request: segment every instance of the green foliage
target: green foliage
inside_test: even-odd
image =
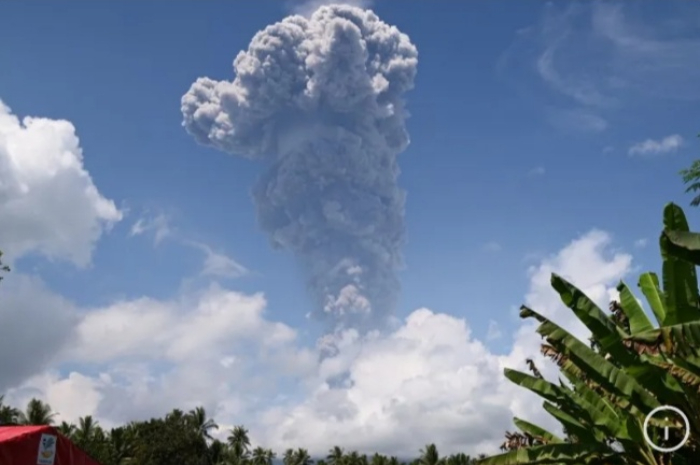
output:
[[[154,419],[132,425],[135,431],[135,435],[138,439],[134,448],[134,462],[144,465],[161,465],[177,463],[184,465],[204,465],[208,464],[207,449],[207,444],[193,427],[183,416],[170,414],[163,419]]]
[[[700,191],[700,160],[695,160],[689,168],[680,171],[683,181],[687,185],[686,192],[687,193]],[[691,200],[691,206],[696,206],[700,205],[700,193]]]
[[[81,417],[76,424],[64,422],[56,426],[59,431],[95,460],[104,465],[273,465],[276,455],[272,450],[259,446],[252,449],[248,431],[242,426],[236,426],[230,430],[226,442],[211,437],[209,431],[219,428],[215,422],[208,417],[204,408],[198,407],[186,413],[177,408],[161,418],[153,418],[147,421],[133,422],[107,431],[91,416]],[[289,449],[283,454],[282,461],[285,465],[407,465],[396,457],[376,454],[369,457],[356,451],[345,452],[340,446],[333,446],[325,459],[314,460],[305,448]],[[30,401],[25,412],[5,404],[4,397],[0,395],[0,424],[16,425],[28,423],[30,417],[33,424],[52,424],[55,414],[47,404],[35,398]],[[475,459],[461,453],[440,458],[436,445],[430,444],[420,451],[420,456],[410,463],[417,465],[474,465]]]
[[[8,272],[10,271],[10,267],[2,262],[2,257],[3,253],[4,252],[0,251],[0,272]],[[1,273],[0,276],[0,280],[4,279],[4,277]]]
[[[656,326],[632,292],[623,282],[618,285],[619,301],[611,303],[611,312],[603,311],[579,289],[559,276],[552,275],[551,283],[563,302],[590,331],[592,343],[588,346],[545,317],[526,307],[521,310],[521,318],[534,318],[540,323],[536,331],[545,339],[541,352],[556,362],[566,382],[552,383],[542,378],[533,362],[529,362],[532,375],[509,369],[504,372],[508,379],[542,397],[545,408],[562,426],[567,436],[562,439],[540,427],[519,419],[514,420],[521,433],[507,433],[501,454],[477,462],[483,465],[502,465],[555,463],[590,464],[681,465],[695,463],[700,450],[700,298],[695,267],[700,257],[700,237],[689,230],[684,213],[678,206],[669,203],[664,210],[664,228],[660,238],[662,265],[661,283],[654,273],[646,273],[640,277],[639,286],[656,321]],[[661,405],[672,405],[684,410],[691,422],[690,438],[681,449],[671,454],[662,454],[652,449],[644,439],[642,429],[647,413]],[[670,424],[671,440],[677,440],[682,433],[677,424]],[[651,422],[661,426],[662,418]],[[662,438],[651,438],[658,444]]]
[[[36,398],[32,398],[29,402],[25,411],[24,412],[20,411],[17,419],[18,424],[25,425],[53,425],[55,415],[49,405]]]
[[[4,396],[0,394],[0,425],[18,425],[20,421],[20,416],[21,412],[17,409],[4,403]]]

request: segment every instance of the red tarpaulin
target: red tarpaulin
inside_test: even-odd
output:
[[[81,450],[66,437],[59,433],[56,428],[49,426],[0,426],[0,464],[5,465],[101,465]]]

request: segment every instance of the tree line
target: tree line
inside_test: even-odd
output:
[[[35,398],[29,401],[25,409],[21,410],[6,404],[0,395],[0,425],[52,425],[95,460],[104,465],[270,465],[278,463],[278,456],[273,450],[259,446],[252,448],[247,428],[239,425],[231,429],[225,441],[213,438],[211,432],[219,428],[215,421],[209,417],[202,406],[186,412],[176,409],[161,418],[153,418],[147,421],[133,421],[124,426],[106,430],[91,416],[80,417],[75,425],[67,422],[55,423],[55,414],[47,403]],[[324,458],[314,459],[305,448],[287,449],[279,458],[283,465],[474,465],[476,459],[462,453],[441,457],[435,444],[429,444],[419,451],[419,456],[413,460],[406,461],[394,456],[361,454],[357,451],[346,451],[339,446],[332,447]]]

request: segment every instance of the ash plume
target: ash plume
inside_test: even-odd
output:
[[[346,5],[322,6],[309,17],[291,16],[255,34],[247,51],[240,52],[234,61],[234,81],[218,81],[200,77],[182,98],[183,127],[200,143],[228,153],[264,162],[266,169],[252,191],[261,228],[268,233],[273,246],[294,252],[308,274],[309,287],[316,304],[315,315],[328,319],[335,329],[349,328],[370,329],[383,325],[395,308],[399,289],[397,272],[403,264],[401,250],[405,240],[404,216],[405,194],[398,186],[397,156],[410,142],[405,127],[406,116],[402,95],[413,87],[417,64],[417,51],[407,35],[381,21],[373,12]]]

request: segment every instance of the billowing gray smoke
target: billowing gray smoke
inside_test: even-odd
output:
[[[402,95],[413,86],[417,65],[417,50],[406,35],[381,21],[374,13],[350,6],[323,6],[309,18],[290,16],[256,34],[247,51],[239,53],[234,62],[235,78],[232,82],[199,78],[182,99],[183,126],[198,142],[234,154],[264,161],[269,167],[252,191],[260,223],[275,246],[291,250],[299,257],[309,274],[309,285],[317,304],[317,314],[329,317],[334,327],[368,329],[382,324],[395,308],[399,287],[396,271],[402,266],[401,249],[404,242],[404,192],[396,185],[399,172],[396,157],[408,144]]]

